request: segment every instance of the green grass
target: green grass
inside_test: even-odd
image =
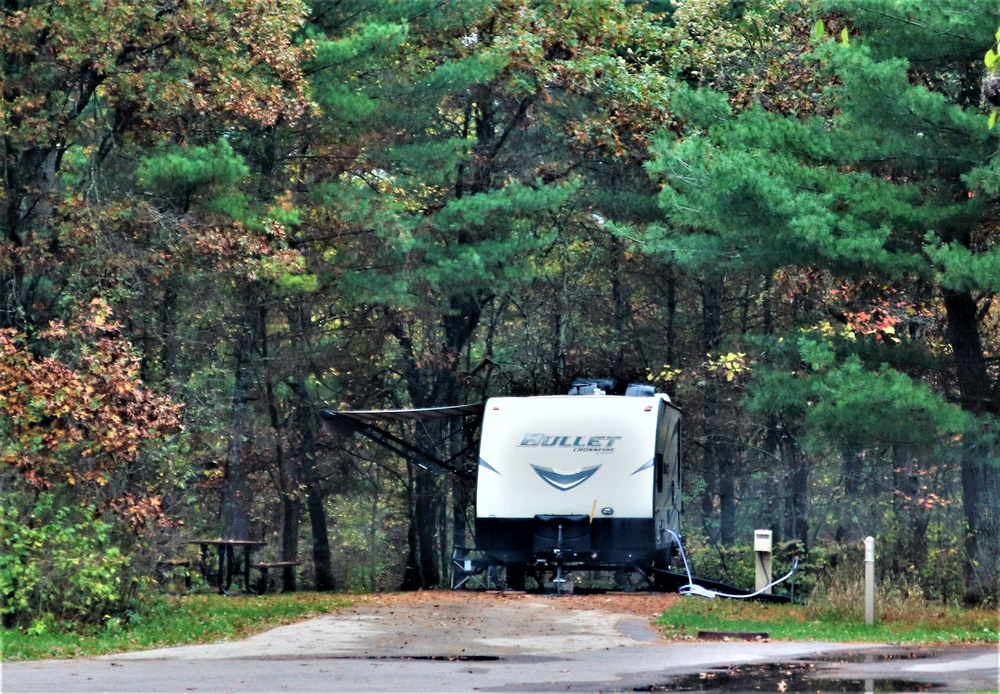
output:
[[[13,629],[0,631],[2,642],[2,659],[6,661],[70,658],[241,638],[278,626],[350,606],[353,602],[351,596],[323,593],[297,592],[252,596],[225,597],[217,594],[196,594],[179,597],[165,597],[147,613],[135,616],[123,625],[116,623],[82,632],[30,635],[25,630]]]
[[[924,643],[1000,643],[1000,618],[996,609],[964,609],[904,598],[883,605],[875,625],[868,627],[854,602],[847,606],[830,597],[803,605],[770,605],[743,601],[686,597],[679,600],[656,621],[668,638],[692,638],[699,630],[716,631],[767,632],[773,640],[872,642],[909,644]],[[213,593],[163,598],[154,608],[122,625],[116,624],[81,632],[32,635],[17,629],[0,631],[3,661],[80,657],[239,638],[352,605],[353,596],[306,592],[259,596],[242,596],[227,598]]]
[[[834,608],[830,603],[820,602],[806,605],[784,604],[764,604],[746,601],[684,597],[657,619],[656,623],[668,638],[680,639],[693,637],[700,631],[766,632],[773,640],[868,642],[903,644],[928,643],[1000,643],[1000,620],[996,609],[967,609],[909,600],[905,606],[893,606],[880,612],[874,625],[866,626],[862,611]]]

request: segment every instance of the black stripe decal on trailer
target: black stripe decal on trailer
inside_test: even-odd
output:
[[[489,465],[487,461],[481,457],[479,459],[479,465],[499,475],[501,474],[496,469]]]
[[[633,472],[630,476],[634,475],[642,471],[653,467],[654,463],[654,459],[651,459],[645,463],[640,467]]]
[[[552,469],[531,464],[531,466],[541,479],[551,486],[561,491],[568,491],[586,482],[601,466],[600,465],[585,468],[569,473],[562,473]]]

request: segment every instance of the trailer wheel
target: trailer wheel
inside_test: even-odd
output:
[[[511,563],[506,566],[506,585],[509,590],[524,591],[526,580],[526,565],[523,563]]]
[[[652,583],[650,570],[637,566],[619,568],[613,574],[613,581],[615,585],[615,589],[624,592],[634,592],[638,590],[649,589]]]
[[[656,557],[650,570],[653,584],[653,589],[660,592],[677,592],[682,585],[686,582],[680,574],[670,572],[671,563],[669,554],[664,561],[663,557]]]

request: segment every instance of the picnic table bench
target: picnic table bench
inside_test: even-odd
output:
[[[234,576],[242,574],[244,587],[247,592],[254,592],[250,585],[251,552],[267,544],[263,542],[214,538],[188,541],[188,544],[200,546],[202,574],[208,581],[215,581],[220,594],[229,595],[229,591]],[[217,558],[214,568],[211,556],[213,546],[216,550]],[[241,549],[241,557],[237,558],[236,549]]]
[[[183,568],[185,588],[191,590],[192,567],[196,567],[203,578],[224,595],[231,595],[230,590],[234,577],[242,577],[243,587],[247,593],[262,595],[268,591],[270,570],[286,570],[284,578],[289,578],[289,572],[301,563],[297,561],[251,561],[251,553],[267,544],[256,541],[212,538],[186,541],[190,545],[197,545],[200,549],[200,559],[179,558],[163,558],[156,562],[160,580],[170,589],[169,581],[174,578],[177,571]],[[295,590],[294,572],[290,574],[290,580],[285,580],[282,587],[284,591]],[[260,572],[258,580],[252,581],[252,570]]]
[[[191,570],[192,560],[181,558],[168,558],[161,559],[156,562],[160,580],[166,583],[174,577],[175,572],[179,569],[183,569],[184,584],[187,591],[191,589]]]

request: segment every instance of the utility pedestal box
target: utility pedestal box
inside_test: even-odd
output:
[[[755,591],[762,591],[772,580],[772,538],[773,534],[771,530],[756,530],[754,534],[755,568]],[[767,588],[764,593],[772,593],[771,588]]]

